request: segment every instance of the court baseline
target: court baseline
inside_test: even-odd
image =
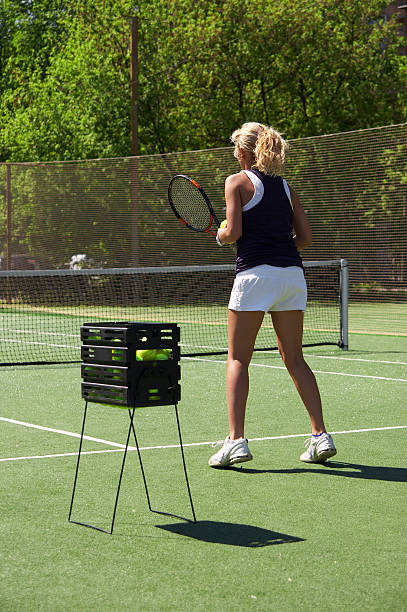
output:
[[[1,420],[14,424],[73,437],[80,438],[80,434],[63,430],[59,430],[2,417],[0,417]],[[125,445],[101,439],[84,436],[84,439],[97,442],[119,448],[90,451],[81,451],[83,455],[110,453],[115,452],[124,452]],[[395,426],[388,426],[373,428],[365,428],[353,430],[336,431],[330,432],[335,435],[359,433],[384,431],[402,429],[407,429],[407,425],[397,425]],[[0,458],[0,462],[5,462],[23,460],[52,458],[73,456],[77,456],[78,452],[63,453],[42,455]],[[249,438],[249,442],[259,441],[276,440],[296,438],[309,437],[309,433],[303,434],[291,434],[275,436],[268,436],[257,438]],[[152,450],[160,450],[176,448],[180,448],[180,444],[171,444],[169,445],[164,445],[140,447],[139,451]],[[183,443],[183,447],[206,446],[214,446],[214,441]],[[129,446],[127,450],[132,451],[136,450],[136,447]]]

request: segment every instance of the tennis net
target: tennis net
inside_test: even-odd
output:
[[[0,365],[80,362],[80,327],[84,322],[143,321],[179,324],[181,332],[181,356],[193,356],[211,354],[225,354],[227,350],[227,304],[234,277],[234,264],[217,265],[69,270],[0,271]],[[332,344],[347,349],[347,264],[345,260],[304,262],[308,288],[308,304],[305,319],[304,346]],[[270,316],[265,318],[256,343],[256,350],[271,350],[277,347]]]

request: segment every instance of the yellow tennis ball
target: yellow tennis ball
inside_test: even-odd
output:
[[[157,357],[157,349],[146,349],[144,350],[137,350],[136,353],[136,360],[141,361],[151,361],[156,359]]]
[[[227,227],[227,221],[226,219],[222,221],[220,225],[220,229],[223,229]],[[234,244],[234,242],[228,242],[223,244],[227,244],[229,245]]]
[[[171,350],[169,349],[159,349],[158,351],[157,349],[157,354],[156,359],[159,360],[167,360],[171,359]]]

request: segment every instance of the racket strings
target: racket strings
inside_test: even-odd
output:
[[[205,199],[200,190],[187,180],[181,178],[173,181],[171,188],[171,196],[173,204],[181,218],[188,224],[193,227],[200,230],[205,230],[210,226],[212,219]]]

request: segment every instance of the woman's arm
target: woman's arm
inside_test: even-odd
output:
[[[227,221],[227,227],[218,230],[218,238],[222,244],[232,243],[236,241],[241,237],[242,231],[242,203],[241,188],[246,176],[240,173],[228,176],[225,182],[226,219]]]
[[[290,185],[290,190],[294,216],[293,215],[294,239],[295,246],[299,252],[312,244],[312,235],[306,214],[301,204],[297,195]]]

